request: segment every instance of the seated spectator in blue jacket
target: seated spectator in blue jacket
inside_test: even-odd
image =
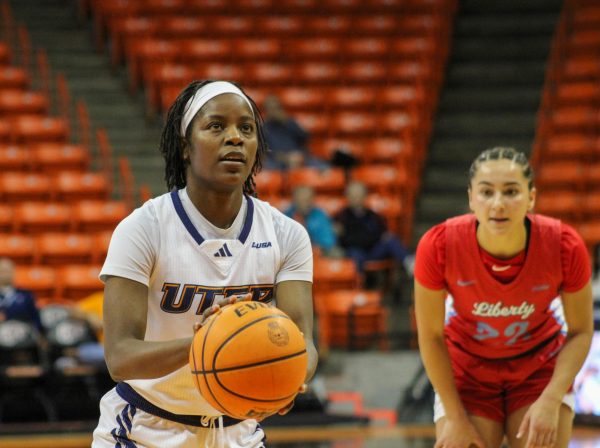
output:
[[[389,259],[394,259],[401,265],[406,264],[410,261],[411,257],[408,251],[396,236],[387,230],[385,219],[366,205],[367,189],[363,183],[354,181],[349,184],[346,189],[347,206],[338,212],[334,218],[335,226],[341,247],[349,257],[353,258],[359,270],[362,271],[366,261]]]
[[[321,209],[314,205],[314,192],[312,188],[306,186],[296,187],[293,193],[293,203],[285,212],[286,215],[303,224],[307,231],[311,240],[312,245],[317,247],[324,256],[341,256],[341,251],[337,245],[337,239],[332,222],[327,214]]]
[[[270,95],[265,98],[263,105],[264,119],[264,130],[265,136],[269,149],[268,157],[266,163],[267,168],[276,169],[290,169],[303,166],[311,166],[319,168],[327,168],[327,163],[311,155],[308,148],[309,133],[293,118],[288,115],[284,109],[278,97],[274,95]]]
[[[45,334],[40,317],[39,311],[36,305],[33,293],[23,289],[19,289],[14,286],[15,266],[13,262],[8,258],[2,257],[0,260],[0,321],[14,319],[24,321],[33,324],[41,334]]]

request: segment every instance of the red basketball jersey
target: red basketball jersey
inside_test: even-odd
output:
[[[486,358],[508,358],[527,352],[560,332],[563,322],[554,313],[550,304],[558,296],[562,281],[561,254],[561,232],[560,221],[540,215],[529,215],[531,226],[526,260],[520,272],[514,280],[507,284],[500,283],[486,269],[481,261],[476,235],[476,220],[474,214],[469,214],[446,220],[446,259],[445,276],[453,310],[447,315],[446,336],[449,342],[472,354]]]

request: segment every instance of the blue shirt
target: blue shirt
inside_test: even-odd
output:
[[[33,294],[29,291],[20,289],[10,288],[0,289],[0,314],[4,314],[4,320],[14,319],[27,322],[33,324],[42,334],[44,331],[41,321],[39,312],[37,308]]]
[[[337,244],[337,240],[331,220],[324,211],[316,207],[311,208],[311,209],[307,215],[300,215],[297,211],[295,206],[292,206],[284,213],[288,216],[301,223],[306,228],[312,243],[325,251],[332,249]]]

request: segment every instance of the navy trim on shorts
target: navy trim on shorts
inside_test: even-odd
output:
[[[158,407],[147,400],[138,393],[128,384],[120,381],[116,386],[116,391],[121,398],[136,408],[155,416],[171,421],[189,426],[202,427],[206,428],[210,425],[202,423],[203,415],[185,415],[175,414]],[[222,417],[223,427],[233,426],[243,421],[224,415]],[[214,425],[219,427],[219,420],[215,419]]]

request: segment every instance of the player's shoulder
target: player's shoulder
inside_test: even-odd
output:
[[[131,211],[131,213],[123,219],[119,225],[119,227],[124,227],[128,228],[135,227],[144,227],[158,225],[158,210],[164,206],[168,200],[170,200],[169,194],[165,194],[148,200],[138,207]]]

